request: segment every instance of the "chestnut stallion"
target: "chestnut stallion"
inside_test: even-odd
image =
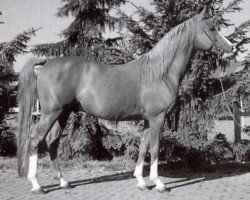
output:
[[[75,107],[103,119],[120,121],[125,120],[144,120],[148,122],[149,126],[142,135],[138,161],[134,173],[138,183],[137,187],[141,190],[148,190],[142,175],[144,158],[149,144],[151,156],[150,179],[156,186],[157,191],[162,192],[167,189],[158,176],[159,135],[164,121],[165,114],[171,110],[176,100],[180,83],[183,77],[194,50],[203,50],[218,53],[220,49],[230,53],[233,48],[232,44],[216,30],[211,19],[206,18],[206,7],[201,13],[178,25],[169,32],[157,43],[153,49],[138,59],[121,65],[109,65],[87,60],[81,57],[71,56],[49,59],[44,63],[40,60],[30,60],[23,69],[20,75],[19,103],[20,107],[20,120],[18,148],[18,165],[19,175],[28,177],[32,184],[31,192],[36,193],[44,192],[37,179],[38,146],[43,140],[47,142],[51,159],[53,164],[53,176],[59,181],[62,188],[67,188],[71,186],[63,176],[58,163],[57,150],[60,137],[70,113]],[[36,101],[38,97],[41,105],[41,118],[37,124],[32,125],[32,117],[33,107]],[[43,63],[43,67],[36,76],[34,72],[34,65]]]

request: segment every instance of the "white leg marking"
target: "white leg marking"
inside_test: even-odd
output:
[[[67,187],[69,184],[67,180],[63,177],[61,171],[59,171],[57,177],[59,179],[60,183],[60,187]]]
[[[69,184],[67,180],[63,177],[61,177],[60,180],[60,187],[63,187],[61,188],[66,187],[69,185]]]
[[[150,180],[154,182],[156,186],[156,189],[162,190],[161,189],[165,188],[165,186],[160,180],[158,176],[158,159],[156,159],[153,163],[150,168]]]
[[[142,175],[143,169],[143,162],[140,162],[142,163],[137,166],[136,167],[134,172],[134,176],[136,177],[138,182],[137,187],[145,187],[146,185],[145,181],[144,180]]]
[[[29,161],[29,167],[28,178],[31,182],[32,183],[32,187],[31,191],[37,190],[41,188],[38,182],[37,177],[37,163],[38,157],[37,159],[37,154],[30,156]]]

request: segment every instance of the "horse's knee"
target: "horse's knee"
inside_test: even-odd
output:
[[[145,157],[145,156],[147,152],[147,148],[141,148],[139,152],[139,155]]]
[[[159,148],[157,147],[153,147],[155,148],[151,148],[150,151],[151,157],[155,159],[158,158],[159,150]]]
[[[146,138],[142,138],[141,145],[140,144],[140,149],[139,150],[141,155],[146,155],[148,148],[148,139]]]

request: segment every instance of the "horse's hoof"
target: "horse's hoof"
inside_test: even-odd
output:
[[[36,189],[31,191],[33,195],[34,194],[35,195],[43,194],[47,193],[41,188]]]
[[[144,186],[137,186],[137,188],[141,191],[149,191],[150,190],[146,185]]]
[[[159,193],[170,192],[171,190],[171,189],[164,187],[162,188],[156,188],[156,189]]]
[[[70,183],[66,184],[65,186],[61,186],[62,189],[72,189],[73,188]]]

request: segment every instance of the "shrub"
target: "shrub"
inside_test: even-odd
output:
[[[250,161],[250,141],[248,140],[243,140],[239,143],[235,144],[233,148],[234,150],[235,160],[239,162],[245,162]]]
[[[105,148],[113,155],[115,156],[126,155],[130,157],[131,159],[136,160],[138,157],[140,139],[144,125],[144,121],[130,122],[121,122],[117,123],[105,121],[101,120],[101,122],[105,128],[106,126],[110,131],[105,134],[103,140]]]
[[[124,122],[120,123],[114,122],[103,120],[99,120],[96,118],[83,112],[78,112],[80,113],[71,115],[66,129],[63,134],[61,143],[59,149],[59,156],[65,159],[70,159],[74,156],[81,155],[87,155],[91,158],[96,159],[110,159],[115,156],[119,156],[126,155],[133,159],[137,159],[139,146],[140,138],[141,131],[143,124],[142,122]]]
[[[16,142],[16,138],[15,134],[10,131],[9,132],[9,127],[7,126],[0,125],[0,156],[15,156],[17,149]]]
[[[160,159],[163,160],[168,161],[171,166],[174,163],[178,163],[182,167],[187,167],[191,169],[196,171],[198,170],[202,170],[206,169],[209,165],[220,162],[228,160],[232,160],[234,158],[233,154],[233,150],[230,144],[226,139],[224,135],[220,134],[216,135],[212,141],[208,141],[200,138],[194,137],[194,134],[187,134],[182,136],[176,132],[165,131],[161,140],[160,153]],[[185,135],[185,138],[182,137]]]
[[[79,112],[79,113],[71,115],[69,120],[68,125],[63,135],[62,141],[59,150],[59,154],[62,157],[67,159],[79,154],[87,155],[95,159],[111,159],[112,155],[105,149],[102,143],[103,136],[107,130],[100,126],[98,119],[83,112]]]

